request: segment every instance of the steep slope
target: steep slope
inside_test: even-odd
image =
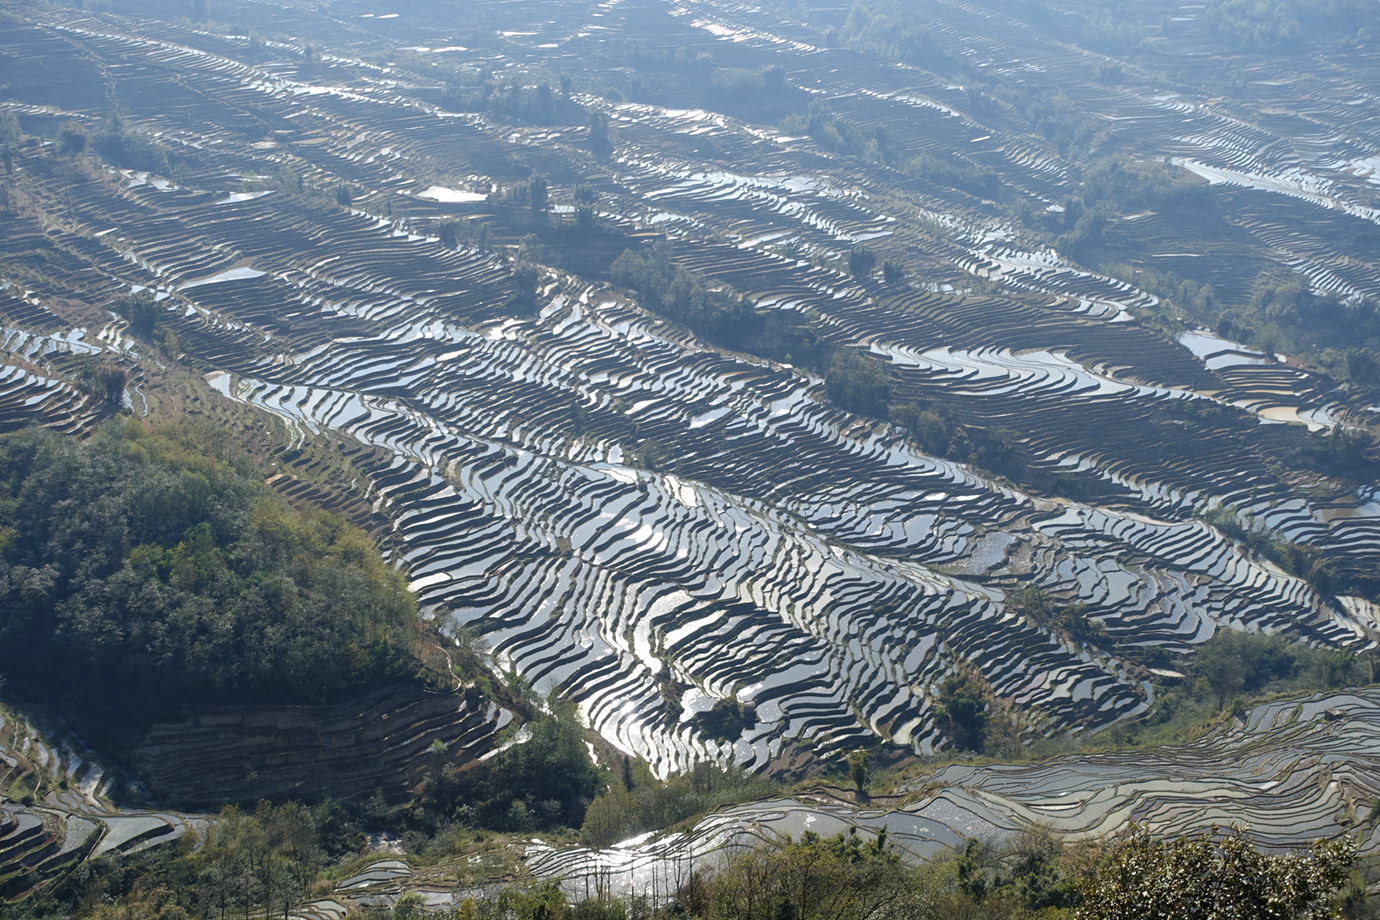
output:
[[[147,18],[48,11],[0,38],[7,60],[96,79],[178,165],[175,178],[71,163],[54,149],[23,147],[15,161],[25,205],[10,222],[6,365],[18,418],[80,428],[96,414],[92,398],[70,384],[86,358],[125,367],[131,408],[145,411],[144,373],[166,361],[197,368],[218,397],[259,410],[293,451],[327,437],[344,446],[361,478],[353,485],[393,522],[401,562],[426,605],[483,635],[500,667],[575,699],[593,727],[664,774],[707,758],[765,770],[882,739],[919,752],[946,745],[932,702],[947,674],[969,667],[1029,731],[1067,731],[1111,723],[1148,707],[1147,673],[1128,661],[1195,646],[1221,627],[1269,631],[1354,650],[1375,644],[1373,600],[1286,572],[1194,514],[1217,507],[1310,550],[1354,584],[1373,570],[1380,548],[1374,486],[1320,476],[1297,457],[1320,441],[1281,416],[1333,430],[1351,409],[1326,378],[1222,342],[1168,342],[1134,319],[1156,296],[1039,247],[992,201],[843,144],[849,131],[909,154],[957,155],[1044,208],[1075,189],[1074,159],[1011,111],[929,73],[817,42],[803,25],[764,23],[765,12],[722,3],[532,4],[481,4],[505,29],[469,17],[371,16],[252,4],[266,35],[312,29],[329,53]],[[765,322],[886,362],[895,402],[941,409],[991,449],[934,457],[897,425],[848,414],[828,403],[821,372],[714,346],[607,285],[593,255],[637,247],[655,234],[678,265],[746,295]],[[781,72],[783,108],[816,97],[831,117],[795,135],[731,98],[648,87],[649,102],[615,101],[621,34],[654,35],[662,64],[709,55],[713,71]],[[1204,100],[1157,100],[1132,87],[1085,98],[1143,156],[1168,118],[1215,150],[1241,131]],[[1333,240],[1375,221],[1346,186],[1319,200],[1269,191],[1230,211],[1247,225],[1251,207]],[[1326,280],[1335,262],[1361,268],[1323,289],[1361,294],[1374,253],[1263,234],[1240,243],[1255,257]],[[17,84],[11,109],[26,131],[102,122],[107,104],[63,79]],[[1015,39],[1004,16],[946,3],[934,15],[986,60],[1009,58]],[[1063,605],[1081,604],[1107,636],[1092,645],[1020,612],[1009,598],[1032,584]],[[460,112],[444,79],[499,60],[515,66],[506,104],[491,86],[485,114]],[[131,289],[156,292],[159,348],[103,309]],[[1093,58],[1043,41],[1021,66],[1072,87]],[[862,245],[901,262],[912,283],[886,286],[842,269],[848,251]],[[728,742],[705,734],[696,716],[728,697],[751,703],[755,720]],[[577,77],[568,99],[538,87],[562,67]],[[1246,131],[1238,144],[1267,148],[1271,139]],[[577,189],[592,208],[578,227]],[[598,142],[595,111],[613,128]],[[549,207],[531,197],[544,177]]]

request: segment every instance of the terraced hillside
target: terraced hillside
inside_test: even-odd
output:
[[[227,801],[246,802],[260,798],[350,801],[378,794],[386,799],[401,799],[422,783],[437,746],[464,761],[475,760],[492,750],[495,733],[510,722],[513,714],[478,697],[425,693],[398,687],[329,705],[282,707],[229,708],[200,712],[185,723],[157,725],[133,753],[133,765],[159,799],[186,807],[214,808]]]
[[[669,896],[696,870],[717,868],[738,848],[785,834],[796,838],[808,830],[826,837],[855,827],[870,837],[883,829],[898,854],[913,863],[931,859],[973,837],[996,845],[1031,827],[1044,827],[1068,840],[1107,838],[1133,821],[1166,838],[1241,825],[1266,849],[1297,849],[1313,839],[1352,836],[1363,855],[1380,851],[1380,816],[1375,812],[1380,694],[1371,691],[1270,702],[1250,710],[1243,719],[1223,725],[1192,744],[1129,752],[1061,757],[1035,765],[948,766],[911,781],[901,801],[865,808],[823,796],[789,798],[722,809],[683,833],[665,834],[603,850],[533,846],[528,853],[529,866],[542,877],[558,879],[575,898],[589,890]]]
[[[66,741],[53,742],[27,718],[0,707],[0,787],[6,794],[0,802],[0,897],[8,898],[24,893],[56,877],[91,855],[133,853],[205,828],[207,818],[167,812],[139,811],[116,808],[110,801],[111,779],[102,765],[92,759],[90,751],[79,751]]]
[[[73,736],[0,705],[0,898],[20,896],[65,874],[89,856],[134,853],[177,840],[190,830],[203,838],[225,803],[267,800],[350,801],[377,796],[385,802],[403,801],[424,783],[441,750],[454,762],[472,763],[493,750],[496,732],[510,723],[514,714],[474,695],[438,694],[399,686],[326,705],[204,708],[185,723],[157,725],[132,754],[137,780],[110,768]],[[198,813],[121,806],[132,794],[178,808],[204,810]]]
[[[1309,133],[1178,82],[1168,94],[1145,73],[1102,88],[1087,74],[1107,58],[1049,38],[1027,46],[1009,15],[954,2],[925,5],[950,47],[969,49],[968,86],[862,48],[828,47],[829,8],[807,24],[724,1],[503,2],[408,7],[240,3],[194,25],[154,2],[115,2],[109,14],[16,5],[0,38],[10,112],[27,137],[14,151],[4,224],[2,419],[81,430],[116,408],[158,414],[190,400],[219,413],[249,407],[279,442],[280,486],[363,498],[387,520],[413,587],[433,610],[481,634],[499,668],[574,699],[593,728],[664,775],[706,758],[758,769],[798,767],[878,739],[918,752],[949,745],[932,703],[948,675],[970,670],[1029,732],[1079,731],[1144,711],[1155,650],[1188,651],[1221,628],[1261,630],[1356,651],[1376,645],[1377,608],[1366,587],[1380,558],[1377,487],[1315,462],[1346,428],[1370,424],[1366,392],[1204,331],[1167,338],[1147,316],[1172,309],[1151,290],[1071,262],[1016,220],[1019,203],[1053,215],[1078,188],[1081,152],[1048,137],[974,77],[1011,60],[1108,126],[1097,142],[1139,162],[1173,157],[1216,183],[1227,225],[1202,231],[1226,254],[1209,273],[1224,297],[1250,297],[1252,273],[1276,269],[1373,307],[1375,213],[1358,166],[1380,142],[1345,106],[1375,69],[1368,48],[1310,95]],[[608,283],[614,256],[655,246],[674,266],[750,300],[753,336],[697,334]],[[891,405],[950,419],[977,447],[936,447],[914,426],[849,413],[827,397],[826,367],[787,348],[884,364]],[[1322,567],[1291,574],[1196,515],[1208,509],[1268,528]],[[1173,216],[1146,212],[1117,222],[1124,248],[1176,263]],[[1080,604],[1101,637],[1080,638],[1016,609],[1012,595],[1032,585],[1060,605]],[[1346,134],[1351,165],[1276,153],[1333,129]],[[751,716],[731,738],[707,732],[703,714],[735,698]],[[322,442],[338,446],[352,482],[311,483]],[[158,306],[147,329],[117,311],[130,292],[152,292]],[[884,282],[847,264],[861,247],[906,276]]]

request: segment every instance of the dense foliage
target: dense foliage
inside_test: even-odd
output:
[[[969,73],[970,68],[948,48],[944,40],[923,24],[901,0],[872,0],[852,4],[842,34],[849,44],[876,56],[899,61],[940,74],[961,75]]]
[[[1257,51],[1277,49],[1300,50],[1315,41],[1340,40],[1350,43],[1364,44],[1380,22],[1380,14],[1375,5],[1364,0],[1294,0],[1290,3],[1270,2],[1266,0],[1212,0],[1206,4],[1204,17],[1215,37],[1239,51]]]
[[[676,265],[664,249],[658,248],[643,256],[628,249],[614,261],[610,270],[613,282],[637,292],[650,309],[680,323],[720,345],[746,350],[746,343],[761,333],[762,319],[749,302],[723,287],[711,285],[707,280]]]
[[[854,350],[841,348],[834,351],[828,368],[825,374],[825,391],[831,401],[850,412],[876,417],[887,417],[890,383],[884,365],[877,359],[863,355]]]
[[[336,515],[294,511],[266,489],[243,457],[237,458],[219,437],[193,429],[153,431],[133,422],[106,428],[85,443],[37,430],[0,437],[0,672],[11,678],[11,686],[79,717],[119,711],[121,724],[131,727],[174,714],[182,702],[324,700],[340,690],[413,674],[414,604],[400,575],[385,564],[366,535]]]
[[[1201,701],[1211,698],[1219,709],[1240,694],[1257,695],[1267,692],[1295,692],[1319,689],[1335,689],[1373,681],[1374,655],[1368,661],[1351,652],[1287,642],[1282,636],[1220,630],[1182,664],[1191,682],[1184,691]]]
[[[494,756],[477,764],[437,768],[428,779],[412,819],[436,830],[451,823],[518,832],[580,827],[588,807],[603,783],[603,777],[590,760],[582,728],[572,706],[558,702],[552,714],[528,724],[523,740],[503,748]]]
[[[1248,917],[1257,920],[1317,920],[1338,916],[1330,897],[1344,885],[1356,856],[1355,844],[1349,840],[1315,843],[1307,852],[1270,855],[1260,852],[1241,829],[1218,841],[1210,834],[1165,841],[1155,839],[1143,829],[1135,829],[1129,837],[1117,844],[1106,863],[1088,887],[1085,900],[1076,916],[1088,920],[1155,920],[1162,917],[1197,917],[1206,920],[1230,920]]]
[[[866,845],[854,834],[823,838],[807,831],[798,842],[786,841],[743,852],[713,879],[710,915],[755,920],[826,918],[869,918],[920,916],[932,894],[919,881],[917,873],[903,866],[896,854],[886,846],[885,834]]]
[[[707,763],[698,763],[690,773],[674,776],[665,783],[654,780],[644,766],[625,760],[621,777],[612,779],[606,789],[588,806],[581,831],[581,839],[591,846],[606,847],[649,830],[668,827],[724,805],[765,797],[777,791],[773,782],[747,774],[736,768],[726,771]]]
[[[941,687],[935,701],[934,711],[936,723],[959,751],[983,751],[987,743],[988,726],[995,706],[990,689],[983,682],[976,671],[970,668],[962,668],[954,671]]]

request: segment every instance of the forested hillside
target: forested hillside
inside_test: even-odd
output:
[[[173,716],[187,703],[321,701],[341,691],[419,677],[413,655],[415,606],[400,575],[386,565],[367,535],[332,513],[295,511],[267,490],[248,458],[210,432],[196,428],[156,430],[132,421],[103,428],[87,441],[36,430],[0,436],[0,671],[15,694],[55,704],[77,721],[100,727],[102,715],[119,713],[117,724],[131,731]]]

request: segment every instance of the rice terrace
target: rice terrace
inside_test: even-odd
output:
[[[1380,41],[1380,7],[1367,0],[1158,0],[1128,8],[1096,0],[370,0],[9,0],[0,14],[0,917],[286,916],[701,917],[1111,917],[1106,853],[1168,854],[1176,839],[1227,859],[1300,859],[1321,879],[1287,916],[1380,917]],[[754,889],[751,858],[875,873],[832,877],[815,898]]]

